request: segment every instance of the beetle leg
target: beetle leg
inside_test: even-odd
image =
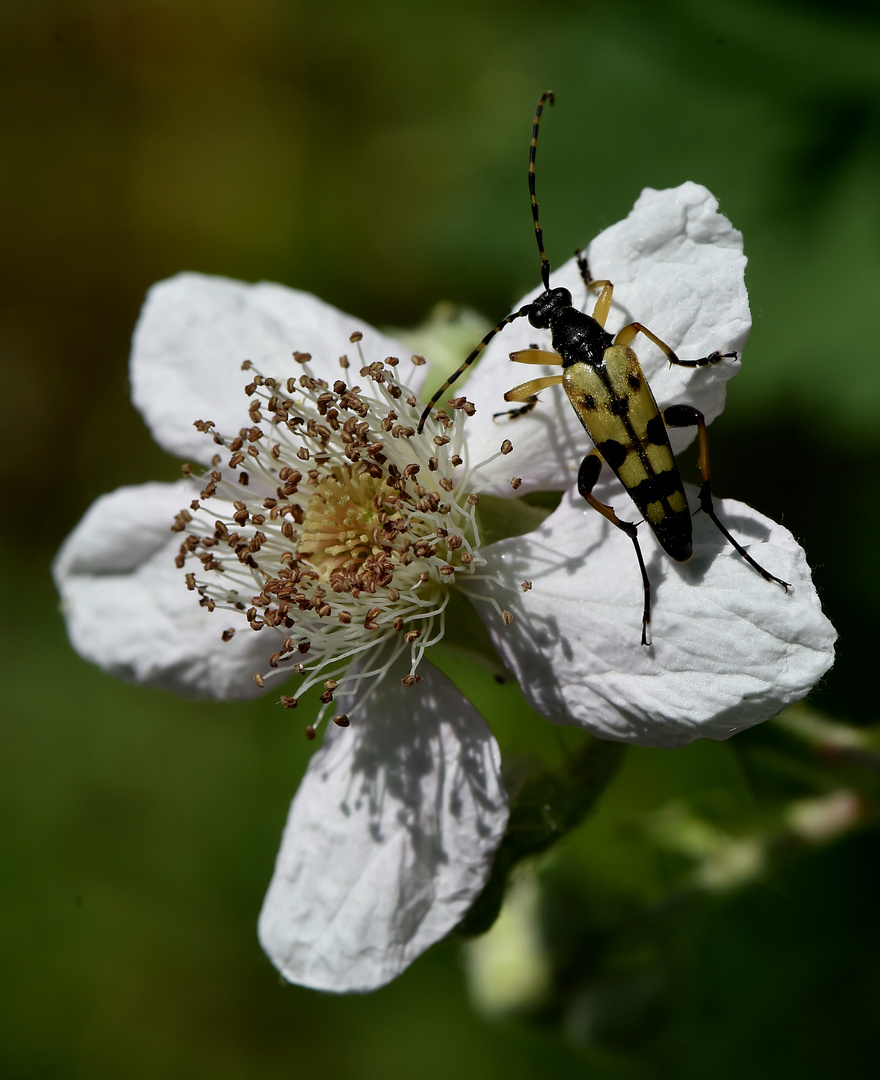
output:
[[[577,264],[583,281],[588,292],[600,289],[601,291],[595,306],[592,317],[604,328],[611,305],[613,293],[613,285],[608,279],[593,279],[591,274],[586,256],[580,250],[576,252]]]
[[[525,404],[518,408],[493,413],[493,420],[497,420],[500,417],[505,417],[512,420],[528,414],[533,411],[539,401],[538,395],[532,395],[527,399]]]
[[[530,348],[514,351],[509,354],[509,359],[514,362],[536,364],[551,366],[562,366],[563,361],[560,355],[554,351],[550,350],[545,350],[535,347],[528,347]]]
[[[563,380],[563,374],[557,374],[533,379],[518,385],[513,388],[504,395],[504,400],[510,402],[526,402],[547,387],[561,384]]]
[[[650,646],[651,599],[650,582],[638,539],[636,524],[623,521],[617,516],[613,508],[602,503],[592,494],[592,490],[598,480],[602,468],[603,460],[598,450],[593,449],[582,461],[578,475],[578,491],[587,503],[630,538],[634,546],[642,578],[644,595],[641,641],[642,646]]]
[[[755,560],[731,534],[722,523],[715,512],[711,491],[707,428],[703,414],[693,406],[681,404],[668,407],[662,414],[663,420],[668,428],[697,426],[698,430],[699,447],[697,464],[701,474],[701,485],[699,495],[701,511],[707,514],[722,534],[745,560],[767,580],[779,583],[787,592],[791,585],[769,572]]]
[[[684,367],[698,367],[712,365],[726,358],[736,359],[737,355],[735,352],[723,354],[716,350],[707,356],[693,360],[682,360],[677,355],[668,345],[642,324],[638,322],[634,322],[622,328],[617,334],[613,343],[625,346],[630,345],[638,333],[642,333],[661,349],[671,364]]]

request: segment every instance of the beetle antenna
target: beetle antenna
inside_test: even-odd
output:
[[[535,231],[541,262],[541,269],[542,279],[545,291],[550,291],[550,265],[544,247],[542,230],[539,220],[539,211],[535,188],[535,163],[538,132],[545,102],[552,105],[554,101],[554,92],[548,91],[543,93],[537,106],[533,123],[529,157],[529,187]]]

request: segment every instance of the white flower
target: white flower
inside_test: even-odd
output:
[[[72,642],[81,654],[117,676],[184,694],[227,699],[250,696],[295,672],[300,686],[283,688],[287,706],[311,687],[334,717],[295,797],[260,921],[260,939],[272,960],[290,981],[334,991],[367,991],[390,980],[462,918],[485,884],[509,815],[496,742],[481,716],[424,655],[445,632],[449,590],[464,589],[531,704],[555,723],[579,725],[603,737],[659,746],[679,746],[697,737],[722,738],[772,716],[807,692],[831,663],[834,632],[821,612],[802,550],[786,530],[739,503],[718,501],[719,514],[771,572],[793,583],[788,595],[756,574],[701,514],[695,520],[695,556],[683,566],[664,558],[647,527],[639,530],[654,593],[653,648],[640,647],[641,589],[630,540],[580,500],[571,486],[589,442],[561,392],[547,391],[535,412],[515,420],[492,420],[515,378],[506,353],[546,338],[522,319],[495,338],[466,387],[469,405],[416,434],[423,371],[398,344],[303,292],[183,274],[151,289],[135,334],[131,369],[134,400],[162,447],[208,468],[198,479],[121,489],[97,501],[63,547],[54,566]],[[630,216],[595,239],[589,251],[593,272],[616,283],[610,329],[638,317],[685,358],[741,349],[750,328],[740,239],[706,190],[688,183],[670,192],[644,192]],[[660,405],[688,401],[715,418],[737,361],[684,373],[646,343],[639,353]],[[513,496],[541,488],[566,489],[559,507],[535,532],[482,544],[477,496]],[[552,276],[586,308],[589,303],[575,267],[570,263]],[[632,519],[624,492],[610,484],[597,494]],[[677,448],[690,433],[675,431]]]

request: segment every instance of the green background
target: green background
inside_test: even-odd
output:
[[[259,949],[254,927],[288,804],[310,753],[301,731],[270,699],[246,706],[197,706],[111,681],[69,649],[47,568],[57,547],[96,495],[124,483],[176,477],[179,466],[155,447],[128,400],[126,362],[131,331],[147,286],[182,269],[289,283],[379,325],[415,325],[441,299],[471,306],[495,322],[538,279],[524,167],[537,95],[552,87],[558,99],[542,137],[539,180],[545,240],[556,264],[627,212],[642,188],[704,182],[745,237],[754,331],[725,413],[712,429],[714,487],[784,521],[805,544],[827,612],[841,632],[838,664],[812,698],[813,708],[857,726],[875,721],[880,371],[877,355],[880,254],[880,15],[872,3],[710,0],[527,3],[448,0],[442,4],[275,0],[5,0],[0,7],[2,262],[0,317],[4,379],[3,728],[0,785],[0,1072],[5,1077],[480,1077],[810,1077],[875,1075],[880,985],[875,794],[865,780],[864,822],[835,844],[780,851],[766,871],[738,887],[709,893],[686,886],[688,867],[651,840],[646,823],[671,805],[685,806],[735,835],[771,829],[785,800],[836,788],[840,762],[799,758],[777,725],[679,752],[632,750],[594,818],[541,867],[559,972],[554,1001],[532,1016],[489,1021],[469,1002],[458,945],[445,941],[391,986],[367,998],[333,998],[282,985]],[[510,753],[561,754],[559,735],[485,675],[458,671]]]

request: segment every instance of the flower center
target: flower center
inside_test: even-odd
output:
[[[299,557],[307,559],[323,579],[331,582],[341,576],[357,577],[369,559],[381,558],[384,553],[377,534],[388,511],[383,507],[380,491],[380,482],[372,477],[356,474],[352,468],[347,466],[323,477],[309,501],[301,528],[297,553]]]
[[[248,386],[250,425],[231,438],[215,431],[211,422],[196,422],[229,456],[216,454],[200,497],[178,515],[173,529],[187,534],[177,559],[178,566],[198,564],[185,578],[207,609],[224,608],[237,620],[221,634],[227,642],[241,628],[278,635],[277,649],[267,648],[268,669],[253,676],[258,684],[286,670],[303,677],[299,694],[323,682],[321,715],[339,689],[358,693],[356,708],[395,661],[408,653],[407,686],[419,681],[416,669],[426,649],[442,637],[449,590],[460,574],[471,575],[483,567],[474,513],[478,498],[471,491],[473,473],[465,459],[463,431],[468,405],[420,435],[416,429],[420,408],[414,393],[396,380],[396,357],[361,367],[365,389],[339,380],[330,385],[310,372],[308,354],[293,353],[305,370],[298,380],[255,376]],[[299,699],[282,695],[282,703],[293,708]]]

